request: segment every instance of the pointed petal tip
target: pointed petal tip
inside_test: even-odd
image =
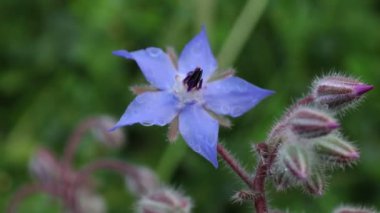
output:
[[[272,90],[266,90],[267,92],[267,96],[270,96],[275,94],[276,92]]]
[[[339,128],[340,128],[340,124],[335,122],[330,122],[332,123],[327,124],[328,128],[332,130]]]
[[[206,26],[203,24],[202,23],[200,34],[204,34],[207,35],[207,33]]]
[[[112,132],[119,128],[120,127],[116,125],[113,127],[108,129],[108,132]]]
[[[354,150],[349,154],[349,156],[348,157],[353,160],[359,159],[360,157],[360,156],[359,152],[358,152]]]
[[[130,59],[134,58],[132,56],[128,51],[124,50],[115,50],[117,51],[113,51],[112,54],[117,56],[122,57],[129,59]]]
[[[375,87],[371,85],[361,84],[363,85],[359,85],[355,87],[355,92],[356,90],[357,95],[362,95],[371,90]]]
[[[217,168],[218,170],[218,161],[216,160],[214,161],[210,161],[216,170]]]

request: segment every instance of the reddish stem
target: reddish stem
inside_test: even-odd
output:
[[[255,196],[254,201],[255,208],[257,213],[267,213],[268,209],[265,194],[265,184],[266,178],[271,167],[272,166],[277,153],[277,147],[274,148],[273,151],[270,151],[268,145],[265,143],[260,143],[256,145],[256,150],[260,157],[260,159],[257,167],[255,176],[254,177],[252,182],[252,186],[253,190],[257,193],[257,196]]]
[[[257,213],[267,213],[268,211],[267,203],[265,195],[265,181],[269,171],[273,164],[276,157],[279,144],[276,144],[271,150],[267,143],[260,143],[256,145],[256,150],[260,157],[260,159],[256,171],[256,173],[252,181],[252,187],[253,191],[257,193],[257,196],[255,196],[254,201],[255,208]],[[298,100],[290,109],[285,115],[283,119],[293,111],[293,110],[302,105],[306,105],[311,103],[314,101],[314,97],[311,95],[310,95]],[[282,125],[278,125],[272,132],[279,131],[277,130],[284,127]]]
[[[248,174],[244,168],[240,165],[239,161],[234,158],[231,154],[224,146],[219,143],[217,146],[217,149],[218,153],[222,158],[230,167],[251,189],[251,183],[250,178]]]
[[[88,176],[95,172],[99,170],[109,170],[114,171],[122,175],[123,176],[127,175],[127,174],[131,176],[136,177],[138,176],[138,172],[135,166],[126,163],[122,161],[116,160],[100,160],[93,162],[83,167],[79,172],[80,177],[83,179],[87,179]]]
[[[88,130],[97,124],[97,119],[94,118],[90,118],[80,123],[71,135],[68,141],[68,145],[66,147],[64,151],[62,162],[63,162],[64,167],[69,168],[73,160],[75,152],[77,148],[80,143],[83,136],[86,132]]]

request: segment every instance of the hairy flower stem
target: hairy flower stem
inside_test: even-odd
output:
[[[258,194],[254,197],[254,202],[255,208],[257,213],[268,213],[267,201],[265,195],[265,183],[266,179],[271,168],[277,155],[278,148],[279,144],[274,145],[274,147],[270,147],[265,143],[260,143],[256,145],[256,150],[260,158],[259,159],[258,165],[256,169],[256,172],[252,181],[251,186],[252,190]],[[310,95],[298,100],[290,109],[285,116],[285,117],[291,112],[300,106],[307,105],[314,101],[314,97]],[[276,128],[282,128],[281,125]],[[278,130],[275,129],[274,132]]]
[[[62,162],[65,167],[69,168],[73,159],[76,150],[82,138],[86,131],[97,124],[97,119],[93,118],[90,118],[80,123],[71,135],[69,139],[66,147],[64,151]]]
[[[247,184],[251,189],[251,183],[250,178],[247,172],[246,171],[240,164],[231,154],[224,146],[219,143],[218,142],[217,149],[218,153],[226,163],[226,164],[230,166],[230,168]]]
[[[256,145],[256,150],[259,156],[259,160],[254,177],[250,178],[248,174],[244,168],[240,164],[230,153],[222,144],[218,144],[217,149],[218,153],[230,168],[241,178],[244,183],[246,183],[255,195],[253,200],[255,208],[255,213],[268,213],[267,201],[265,193],[265,185],[266,179],[271,168],[277,155],[278,148],[279,144],[274,145],[273,147],[269,147],[268,143],[260,143]],[[298,100],[290,109],[285,116],[291,112],[295,109],[300,106],[307,105],[314,101],[314,96],[307,96],[303,98]],[[280,124],[277,128],[283,128]],[[275,128],[273,131],[277,131]]]
[[[87,179],[89,175],[99,170],[108,170],[113,171],[123,176],[127,174],[131,176],[137,176],[138,171],[137,170],[134,166],[127,163],[123,161],[115,160],[98,160],[87,165],[82,168],[79,173],[80,174],[80,178],[85,179]]]
[[[257,194],[254,198],[254,202],[255,208],[257,213],[266,213],[268,212],[267,203],[265,195],[265,183],[268,172],[273,163],[276,156],[277,149],[274,149],[273,153],[269,154],[268,145],[264,143],[261,143],[256,145],[256,150],[259,155],[260,155],[259,162],[257,167],[256,172],[251,184],[252,184],[252,188]]]
[[[309,95],[305,97],[300,99],[294,104],[292,105],[285,115],[286,116],[288,115],[300,106],[308,105],[309,104],[313,102],[314,101],[314,97],[311,95]]]

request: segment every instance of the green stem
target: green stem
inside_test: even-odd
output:
[[[241,51],[244,45],[247,41],[250,34],[256,25],[263,12],[266,7],[268,0],[248,0],[242,11],[234,24],[232,29],[223,46],[218,57],[218,62],[219,60],[220,67],[224,67],[231,66],[234,62]]]
[[[187,148],[186,143],[182,140],[177,140],[174,144],[170,144],[170,145],[166,150],[161,158],[161,159],[156,170],[158,175],[161,179],[164,182],[168,182],[172,176],[174,172],[182,160],[186,152]]]

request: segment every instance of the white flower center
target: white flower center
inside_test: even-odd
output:
[[[193,89],[189,91],[187,85],[183,83],[183,81],[185,78],[185,76],[183,76],[178,74],[177,76],[176,74],[176,80],[173,88],[173,92],[175,95],[179,100],[182,106],[183,105],[191,104],[195,103],[202,104],[203,102],[203,90],[202,88],[198,89]]]

